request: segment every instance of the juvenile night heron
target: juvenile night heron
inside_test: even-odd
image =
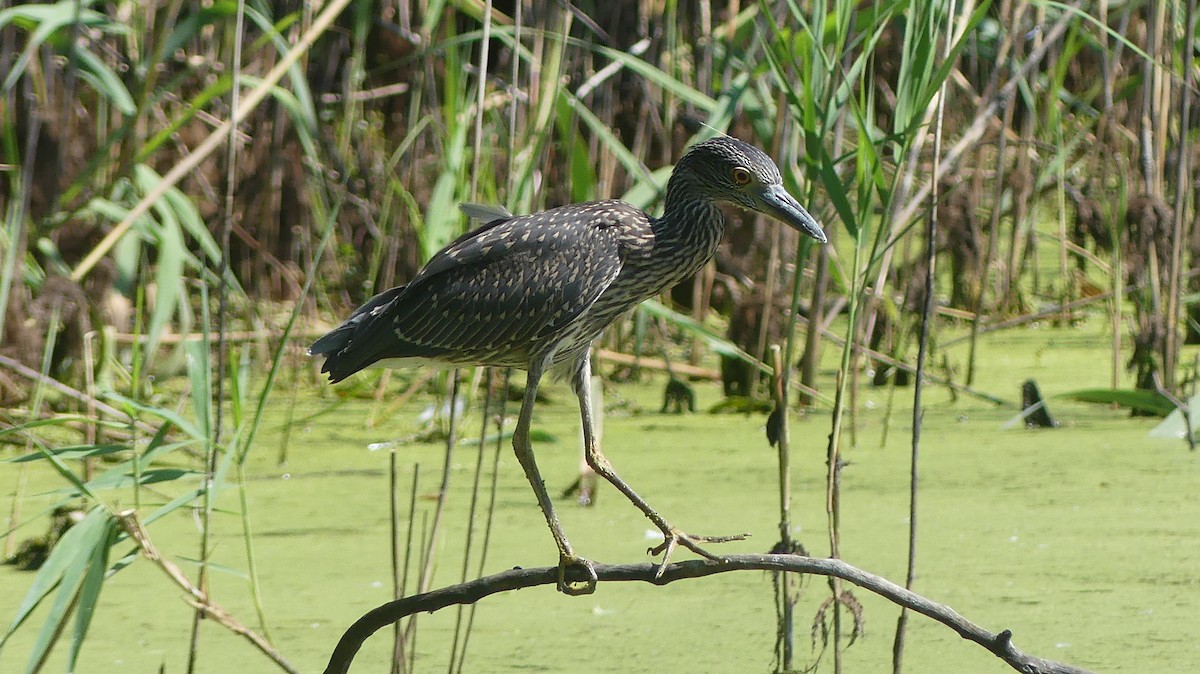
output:
[[[597,577],[590,561],[576,555],[558,520],[536,464],[529,436],[532,410],[542,375],[552,368],[569,377],[579,401],[587,464],[631,500],[664,534],[664,542],[650,553],[664,552],[660,572],[678,545],[708,558],[719,559],[697,544],[735,539],[688,535],[668,522],[616,474],[594,437],[589,387],[591,342],[623,313],[697,272],[713,255],[724,232],[725,220],[716,203],[726,202],[776,218],[823,243],[827,239],[815,219],[784,189],[778,166],[761,150],[731,137],[717,137],[694,145],[678,162],[668,182],[664,216],[656,218],[623,201],[611,200],[564,206],[529,215],[497,219],[456,239],[432,258],[409,283],[377,294],[309,348],[310,355],[326,354],[323,369],[335,383],[371,365],[400,366],[430,363],[526,368],[528,382],[513,437],[513,447],[560,551],[558,589],[571,595],[594,592]],[[588,580],[581,587],[566,580],[567,568],[580,567]]]

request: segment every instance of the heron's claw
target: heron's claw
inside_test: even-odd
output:
[[[749,537],[749,533],[724,536],[698,536],[689,534],[674,528],[664,529],[664,542],[646,551],[651,557],[662,553],[663,557],[655,573],[655,579],[661,578],[675,549],[680,545],[705,558],[715,562],[722,563],[726,561],[723,557],[711,553],[698,545],[700,543],[720,543],[741,540]]]
[[[558,570],[557,590],[569,596],[579,596],[593,593],[597,587],[598,578],[593,563],[589,560],[572,555],[560,555]],[[567,578],[569,568],[581,569],[586,577],[582,584],[578,581],[572,581]]]

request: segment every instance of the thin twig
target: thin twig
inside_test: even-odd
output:
[[[221,444],[224,420],[227,343],[225,337],[229,304],[229,283],[225,281],[229,268],[231,225],[234,219],[234,199],[239,138],[236,123],[228,126],[229,134],[226,149],[226,182],[220,229],[221,258],[218,265],[217,276],[219,280],[216,322],[217,344],[215,396],[208,403],[216,409],[206,455],[204,482],[211,487],[216,473],[217,447]],[[234,26],[232,70],[230,93],[230,110],[239,110],[241,78],[242,40],[244,32],[245,0],[237,0]],[[202,590],[207,591],[209,548],[212,520],[211,489],[205,489],[198,582]],[[191,674],[196,670],[199,654],[200,625],[205,612],[199,606],[193,617],[188,650],[187,673]],[[243,465],[238,463],[238,480],[242,506],[242,520],[250,570],[254,570],[255,566],[249,529]],[[257,574],[251,572],[251,586],[262,630],[269,635],[259,591]],[[202,395],[213,396],[212,390],[204,390]],[[211,361],[205,359],[203,367],[208,368]],[[206,335],[205,346],[211,348]],[[202,393],[193,391],[194,396]]]
[[[418,591],[423,592],[427,591],[432,582],[433,568],[437,557],[438,537],[449,492],[449,485],[453,464],[453,452],[457,439],[457,403],[460,392],[460,370],[456,368],[450,371],[451,389],[450,393],[448,429],[442,471],[442,475],[432,522],[427,536],[422,536],[425,544],[418,580]],[[414,639],[417,622],[415,616],[406,626],[404,635],[405,639]]]
[[[391,556],[393,591],[396,598],[403,596],[401,588],[401,557],[399,532],[400,518],[400,513],[398,485],[398,460],[396,448],[392,447],[389,453],[389,505],[391,544]],[[403,661],[403,632],[398,621],[394,627],[393,657],[391,670],[392,674],[400,674],[400,668]]]
[[[1189,85],[1193,67],[1196,20],[1196,0],[1190,0],[1186,4],[1182,73],[1184,80],[1181,84],[1179,93],[1181,129],[1175,153],[1176,168],[1175,185],[1174,215],[1166,316],[1166,340],[1163,369],[1168,378],[1166,383],[1168,388],[1175,388],[1177,364],[1179,353],[1179,318],[1181,311],[1182,272],[1184,268],[1183,247],[1194,233],[1188,229],[1193,220],[1187,217],[1187,186],[1190,182],[1189,165],[1193,146],[1185,140],[1187,136],[1186,130],[1191,121],[1192,89]],[[1191,449],[1195,449],[1189,424],[1188,436]]]
[[[1011,402],[988,393],[960,384],[955,383],[951,380],[927,373],[923,376],[929,381],[989,402],[999,406],[1012,406]],[[916,373],[916,366],[906,363],[874,349],[869,348],[866,344],[857,340],[853,347],[863,354],[892,367],[912,373]],[[846,338],[822,327],[822,335],[826,338],[833,341],[836,345],[843,346]],[[796,320],[804,321],[804,317],[800,317]],[[945,344],[941,344],[942,350],[946,348]]]
[[[0,355],[0,366],[9,369],[19,375],[35,382],[49,387],[73,399],[93,406],[100,411],[122,420],[132,420],[129,415],[117,409],[98,400],[98,399],[39,372],[9,357]],[[152,434],[156,433],[158,429],[144,422],[134,420],[135,426],[142,431]]]
[[[783,380],[786,368],[780,346],[772,343],[770,349],[775,375],[772,382],[772,388],[778,425],[776,441],[778,452],[778,476],[780,515],[779,529],[781,538],[774,551],[790,553],[794,551],[791,533],[791,494],[790,433],[787,412],[788,408],[786,390]],[[777,655],[782,671],[791,671],[793,667],[794,608],[798,597],[793,594],[784,574],[774,574],[776,583],[778,608],[777,619]]]
[[[594,350],[593,358],[622,365],[635,365],[641,368],[664,371],[671,370],[676,374],[689,377],[718,381],[722,378],[719,371],[683,363],[666,363],[664,360],[616,352],[605,349],[598,348]]]
[[[480,434],[477,445],[476,461],[467,518],[467,529],[464,544],[460,582],[466,582],[468,576],[475,533],[475,525],[479,501],[479,495],[485,452],[488,445],[487,432],[490,420],[489,416],[493,392],[493,369],[486,366]],[[466,635],[463,631],[464,610],[460,606],[455,619],[454,637],[451,648],[448,672],[453,674],[460,652],[460,636],[462,644],[461,656],[465,659]]]
[[[189,596],[184,599],[206,617],[216,621],[231,631],[243,637],[274,662],[283,670],[292,674],[298,674],[298,670],[289,663],[266,639],[243,624],[217,604],[211,601],[203,591],[190,581],[180,568],[162,555],[150,539],[148,534],[137,517],[136,511],[131,509],[118,513],[117,517],[126,533],[138,546],[147,559],[153,562]]]
[[[1033,313],[1016,316],[1012,318],[984,325],[980,329],[981,334],[997,331],[1044,319],[1055,318],[1063,315],[1064,310],[1069,312],[1081,307],[1109,300],[1117,294],[1113,290],[1078,299],[1063,305],[1056,305],[1050,308]],[[1125,285],[1121,289],[1121,295],[1127,295],[1145,288],[1150,284],[1149,280],[1145,280],[1138,283]],[[939,345],[943,351],[953,346],[970,339],[968,334],[943,341]],[[1200,276],[1200,269],[1190,269],[1183,276],[1189,279]]]
[[[934,294],[936,273],[940,184],[936,181],[932,184],[930,209],[926,234],[926,272],[924,282],[917,360],[914,380],[910,463],[909,524],[905,588],[911,591],[914,584],[918,527],[918,499],[920,442],[923,420],[922,396],[924,388],[924,376],[931,329],[934,319]],[[940,162],[947,84],[943,79],[937,95],[933,143],[934,172],[936,175]],[[893,644],[893,673],[901,674],[908,614],[907,608],[901,608]],[[949,19],[946,24],[947,36],[942,59],[948,58],[954,23]],[[947,12],[950,17],[955,15],[956,0],[951,0]]]
[[[212,519],[214,506],[218,440],[215,435],[204,437],[204,471],[202,496],[198,514],[199,534],[199,568],[196,584],[201,592],[207,593]],[[197,400],[203,400],[210,415],[213,404],[210,382],[211,376],[208,354],[211,349],[207,329],[210,324],[208,309],[210,305],[207,286],[201,285],[201,308],[205,330],[204,351],[206,358],[198,367],[202,369],[204,381],[202,387],[194,387],[190,394]],[[203,611],[198,609],[193,615],[189,636],[185,674],[194,674],[198,661],[198,647],[201,621],[204,617]],[[222,378],[223,373],[217,372],[218,379]],[[220,399],[215,403],[220,406]]]
[[[963,638],[984,647],[1014,669],[1027,674],[1088,674],[1087,670],[1029,655],[1012,644],[1012,632],[1008,630],[993,633],[972,622],[947,606],[912,592],[882,577],[863,570],[837,559],[784,555],[739,554],[727,556],[722,564],[700,559],[670,563],[656,579],[658,565],[651,562],[621,565],[595,564],[595,572],[601,582],[636,581],[662,585],[681,580],[737,571],[768,571],[805,573],[839,578],[932,619],[952,629]],[[477,602],[485,597],[501,592],[557,583],[559,570],[556,566],[524,569],[518,567],[479,579],[390,602],[371,610],[352,625],[337,644],[324,674],[345,674],[363,642],[378,630],[396,621],[419,612],[432,612],[452,605]],[[582,572],[574,579],[576,569],[568,569],[568,581],[583,581]]]
[[[510,377],[512,372],[511,368],[505,368],[499,398],[499,410],[495,416],[496,432],[495,436],[496,440],[492,457],[487,513],[477,568],[476,576],[482,578],[490,545],[498,490],[499,458],[504,448],[503,431]],[[477,606],[473,604],[468,612],[467,624],[456,674],[462,673]]]

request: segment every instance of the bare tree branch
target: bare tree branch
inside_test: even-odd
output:
[[[663,585],[680,580],[734,571],[786,571],[836,577],[854,584],[893,602],[942,623],[966,639],[982,646],[1016,670],[1028,674],[1088,674],[1087,670],[1026,654],[1012,644],[1012,631],[990,632],[968,620],[948,607],[912,592],[882,577],[865,571],[837,559],[822,559],[791,555],[729,555],[723,564],[703,560],[691,560],[669,564],[659,579],[655,578],[657,564],[595,565],[595,573],[601,582],[638,581]],[[520,567],[475,580],[404,598],[381,605],[364,615],[347,630],[332,653],[325,674],[346,674],[354,657],[365,640],[378,630],[414,613],[435,611],[456,604],[471,604],[498,592],[557,583],[557,567],[524,569]]]

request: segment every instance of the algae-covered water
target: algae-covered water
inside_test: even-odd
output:
[[[1200,456],[1181,443],[1146,436],[1157,422],[1104,407],[1050,399],[1050,410],[1063,425],[1057,430],[1000,429],[1018,411],[930,388],[923,436],[917,590],[991,630],[1012,629],[1016,645],[1028,652],[1104,672],[1193,672],[1200,668]],[[319,672],[342,631],[359,615],[391,598],[387,451],[368,451],[367,444],[411,434],[427,398],[417,398],[375,429],[364,426],[372,401],[353,399],[336,406],[314,386],[300,395],[296,416],[314,415],[292,429],[288,466],[275,465],[288,395],[278,394],[248,466],[254,537],[271,635],[279,649],[303,672]],[[490,597],[477,608],[465,672],[771,672],[775,631],[771,578],[761,573],[733,573],[661,586],[603,583],[594,595],[571,599],[546,586]],[[663,378],[648,378],[645,383],[610,388],[603,434],[606,451],[624,477],[669,519],[685,530],[713,535],[749,531],[753,538],[721,547],[728,552],[763,552],[777,539],[776,453],[764,442],[762,416],[657,413]],[[842,555],[847,561],[895,580],[903,580],[906,551],[911,388],[899,391],[888,442],[880,447],[887,390],[863,388],[858,399],[856,444],[845,451]],[[77,672],[184,672],[191,610],[160,570],[142,560],[110,579]],[[976,387],[1017,401],[1022,380],[1035,376],[1046,396],[1083,387],[1108,387],[1110,358],[1102,324],[1068,330],[1028,329],[985,338]],[[500,455],[497,506],[487,570],[554,564],[554,546],[518,464],[507,449]],[[612,489],[603,489],[594,509],[559,500],[562,522],[579,553],[605,563],[644,561],[649,523]],[[827,409],[793,420],[796,535],[814,555],[828,552],[824,507],[824,449],[830,423]],[[1007,666],[939,624],[913,616],[905,660],[909,672],[1005,672]],[[534,427],[557,438],[535,446],[544,477],[555,494],[578,474],[577,412],[569,389],[557,383],[538,409]],[[434,587],[458,581],[476,449],[462,444],[453,458],[450,506],[439,549]],[[855,588],[864,609],[865,633],[844,655],[845,672],[888,672],[897,607]],[[204,625],[198,670],[204,672],[277,672],[249,644],[215,624]],[[456,613],[451,609],[421,617],[417,643],[418,672],[446,669]],[[236,492],[221,494],[214,561],[238,572],[246,568]],[[178,514],[150,529],[156,543],[189,572],[199,542],[191,514]],[[435,493],[444,449],[434,443],[399,448],[403,498],[420,463],[419,493]],[[822,578],[808,580],[797,613],[797,666],[811,665],[820,650],[810,648],[810,620],[829,591]],[[217,571],[212,596],[250,626],[258,626],[243,577]],[[4,567],[0,572],[0,620],[7,621],[34,576]],[[352,672],[385,672],[392,638],[385,630],[366,643]],[[41,613],[0,654],[0,672],[22,671]],[[44,466],[30,474],[33,493],[60,486]],[[720,399],[718,384],[696,385],[701,410]],[[424,497],[418,506],[418,529],[433,509]],[[4,494],[12,493],[16,470],[2,472]],[[34,512],[46,499],[30,498],[25,511]],[[950,360],[963,361],[966,347],[955,347]],[[471,415],[467,434],[477,434],[478,415]],[[63,659],[57,654],[46,671],[61,670]],[[818,669],[832,671],[827,654]]]

